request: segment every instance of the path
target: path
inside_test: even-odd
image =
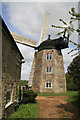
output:
[[[37,96],[37,98],[36,98],[39,103],[40,113],[40,118],[67,118],[65,117],[71,118],[75,118],[75,120],[77,120],[78,116],[78,112],[77,108],[70,103],[66,102],[66,99],[69,97],[65,96],[47,96],[45,97],[41,96]]]

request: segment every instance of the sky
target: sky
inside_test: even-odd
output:
[[[54,39],[59,37],[61,36],[56,36],[57,33],[61,31],[60,29],[56,29],[51,27],[52,24],[56,25],[60,25],[63,26],[59,20],[61,18],[68,23],[70,19],[69,10],[73,7],[75,7],[76,11],[78,11],[78,1],[76,2],[71,1],[71,2],[52,2],[46,1],[48,2],[30,2],[32,1],[28,2],[24,0],[24,2],[21,1],[21,2],[17,0],[17,2],[13,1],[14,2],[10,2],[10,0],[3,0],[2,5],[2,13],[1,13],[4,20],[9,30],[30,38],[36,41],[38,46],[39,44],[39,42],[42,28],[44,20],[44,17],[45,11],[49,12],[50,14],[49,20],[47,33],[46,38],[47,39],[49,34],[50,34],[52,39]],[[29,80],[30,72],[32,63],[34,56],[35,51],[34,49],[27,46],[23,45],[17,43],[17,45],[22,54],[24,58],[25,63],[22,64],[21,80]],[[67,72],[67,68],[74,57],[71,57],[71,54],[66,54],[72,49],[76,47],[71,44],[69,44],[69,48],[62,50],[64,65],[65,72]],[[74,32],[70,37],[71,40],[76,42],[77,44],[78,40],[78,36],[76,32]],[[74,24],[75,29],[76,27],[77,29],[78,24],[76,21]]]

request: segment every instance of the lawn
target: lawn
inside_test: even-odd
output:
[[[38,96],[73,96],[78,95],[78,91],[66,91],[68,92],[60,93],[38,93]]]
[[[20,105],[17,111],[12,114],[11,114],[9,118],[39,118],[39,112],[38,103],[36,101],[36,103],[22,104]]]
[[[79,98],[80,100],[79,95],[77,91],[74,95],[73,93],[71,97],[68,97],[70,98],[66,100],[71,103],[76,106],[76,107],[80,109],[80,102]]]

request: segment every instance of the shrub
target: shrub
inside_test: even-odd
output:
[[[31,90],[24,90],[23,93],[23,98],[22,102],[25,104],[29,102],[35,102],[35,99],[37,95],[37,93],[35,93]]]

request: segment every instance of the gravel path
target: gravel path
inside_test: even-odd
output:
[[[74,119],[77,120],[77,119],[80,120],[78,116],[78,109],[70,103],[66,102],[66,99],[69,97],[65,96],[46,96],[48,97],[37,96],[36,100],[39,102],[40,114],[40,118],[70,118],[70,119],[71,120],[71,118],[76,118]]]

